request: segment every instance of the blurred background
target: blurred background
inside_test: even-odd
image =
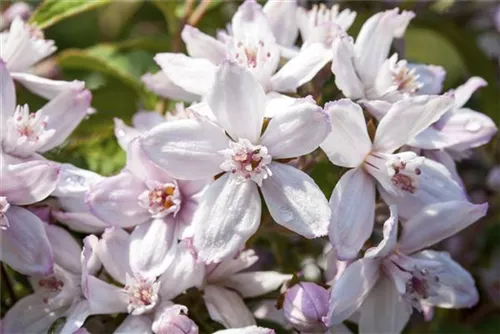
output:
[[[43,7],[35,11],[41,1],[25,1],[25,10],[19,12],[28,20],[31,14],[35,23],[42,27],[46,38],[54,40],[58,50],[56,54],[40,63],[34,70],[38,75],[54,78],[83,80],[92,92],[96,113],[83,122],[72,136],[63,146],[48,154],[48,158],[95,171],[103,175],[112,175],[123,168],[126,156],[117,144],[113,134],[113,118],[118,117],[129,123],[132,114],[141,109],[163,112],[173,109],[175,102],[160,98],[145,89],[140,79],[143,74],[160,70],[152,58],[159,52],[185,52],[179,33],[186,22],[194,23],[204,32],[214,36],[218,29],[224,28],[239,5],[239,1],[147,1],[61,0],[59,4],[78,7],[85,3],[93,8],[53,22],[45,20],[52,7]],[[439,0],[432,1],[325,1],[329,5],[335,3],[358,12],[355,23],[348,33],[355,37],[365,19],[377,12],[395,7],[414,11],[417,15],[410,25],[403,39],[396,42],[395,47],[401,57],[413,62],[441,65],[447,70],[444,91],[462,84],[471,76],[482,76],[489,84],[474,94],[467,107],[485,113],[500,125],[500,1],[465,1]],[[500,138],[498,134],[488,145],[476,149],[472,155],[459,163],[458,168],[472,201],[477,203],[490,202],[490,211],[486,217],[461,233],[437,246],[451,253],[453,257],[473,274],[480,291],[481,301],[472,310],[436,310],[433,321],[425,322],[420,314],[415,314],[407,328],[407,333],[500,333],[500,166]],[[305,240],[271,228],[251,239],[251,243],[261,255],[260,268],[279,270],[292,274],[300,269],[306,278],[321,280],[323,270],[316,260],[321,255],[324,245],[318,241]],[[31,292],[25,278],[9,270],[2,273],[2,316],[14,301]],[[329,198],[341,171],[319,157],[319,162],[311,169],[311,175]],[[18,104],[28,103],[33,111],[46,102],[18,86]],[[339,98],[332,76],[322,86],[321,104]],[[16,1],[1,0],[0,8],[3,13]],[[1,28],[6,29],[11,18],[2,15]],[[303,7],[311,7],[315,1],[299,1]],[[4,283],[8,278],[14,290],[9,292]]]

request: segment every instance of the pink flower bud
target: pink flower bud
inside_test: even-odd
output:
[[[323,318],[327,315],[328,310],[329,294],[326,289],[314,283],[308,282],[302,282],[285,291],[285,298],[283,306],[284,314],[287,321],[297,330],[303,332],[315,332],[327,330],[327,328],[323,322]]]

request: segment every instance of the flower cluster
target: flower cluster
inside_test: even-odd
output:
[[[107,177],[68,164],[47,160],[43,154],[62,144],[85,117],[93,112],[90,93],[80,81],[67,82],[41,78],[29,72],[32,66],[55,51],[55,44],[17,15],[2,36],[0,60],[1,131],[0,136],[1,170],[0,210],[1,260],[15,271],[28,276],[34,292],[18,301],[1,320],[3,333],[39,333],[57,325],[60,333],[86,333],[82,327],[90,315],[126,314],[114,333],[199,333],[198,312],[185,298],[197,298],[213,320],[228,329],[216,333],[275,333],[270,329],[257,326],[256,317],[273,319],[302,333],[350,332],[343,321],[357,322],[360,333],[401,333],[414,309],[432,319],[433,307],[466,308],[477,304],[478,296],[473,277],[445,252],[427,249],[484,217],[489,205],[470,202],[454,163],[467,156],[472,149],[489,142],[498,129],[488,116],[464,107],[474,91],[487,83],[476,76],[450,92],[441,92],[446,71],[440,66],[410,63],[390,50],[394,39],[402,38],[415,13],[396,9],[376,13],[365,22],[355,40],[347,32],[357,16],[355,11],[320,5],[307,10],[290,1],[269,0],[263,8],[255,0],[247,0],[240,5],[227,29],[218,31],[216,39],[187,24],[180,33],[188,53],[158,53],[155,58],[162,71],[141,77],[145,85],[159,96],[183,102],[165,116],[153,111],[141,110],[134,115],[131,126],[115,118],[115,137],[126,154],[126,165],[119,174]],[[254,235],[273,227],[271,221],[301,237],[312,239],[328,236],[327,274],[324,283],[300,281],[291,274],[258,270],[253,266],[259,259],[255,251],[245,246]],[[344,169],[328,201],[302,162],[324,154],[330,163]],[[343,98],[319,106],[317,96],[301,96],[303,85],[331,74]],[[15,81],[48,101],[40,110],[31,113],[28,105],[16,105]],[[279,301],[268,299],[251,311],[243,299],[261,296],[281,288]],[[84,236],[82,245],[69,230]],[[302,46],[295,46],[300,32]]]

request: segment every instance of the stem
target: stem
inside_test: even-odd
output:
[[[199,4],[191,15],[188,20],[188,24],[193,25],[191,26],[196,26],[208,8],[211,3],[212,0],[202,0],[200,4]]]
[[[1,272],[2,282],[5,284],[7,291],[8,292],[10,301],[10,305],[13,305],[17,300],[13,289],[10,282],[9,276],[6,270],[5,269],[3,262],[1,265]]]

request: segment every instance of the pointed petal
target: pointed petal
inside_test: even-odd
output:
[[[271,177],[264,180],[261,189],[265,201],[272,217],[279,224],[307,238],[314,238],[326,235],[330,217],[330,209],[327,201],[324,195],[320,189],[308,175],[294,167],[285,164],[277,163],[273,163],[268,166],[272,173]]]
[[[116,227],[107,228],[99,241],[95,250],[104,267],[115,280],[123,284],[126,284],[126,273],[132,274],[133,272],[130,266],[129,254],[130,250],[130,237],[128,233],[121,229]]]
[[[198,29],[190,25],[185,25],[181,33],[182,40],[184,41],[189,56],[196,58],[204,58],[217,65],[225,59],[226,55],[226,48],[223,43],[210,36],[203,33]]]
[[[175,254],[172,250],[175,241],[175,222],[171,219],[155,219],[153,221],[137,226],[130,236],[130,266],[134,274],[138,273],[145,277],[156,277],[162,274],[170,264]]]
[[[35,160],[14,164],[1,165],[1,181],[2,187],[0,191],[1,195],[6,197],[10,204],[24,205],[31,204],[43,200],[53,192],[59,179],[59,170],[58,166],[47,161],[39,160]]]
[[[151,161],[142,148],[140,144],[140,138],[136,138],[127,144],[127,154],[126,169],[130,171],[134,176],[139,179],[145,184],[152,181],[163,183],[174,183],[173,178],[164,170]]]
[[[148,73],[144,74],[141,78],[141,80],[147,88],[156,94],[162,97],[175,100],[180,100],[189,102],[193,102],[201,99],[201,96],[189,92],[185,90],[173,83],[171,79],[162,71],[158,71],[158,72],[154,74]]]
[[[126,151],[129,143],[134,139],[140,136],[140,131],[134,128],[127,125],[122,120],[118,118],[114,118],[114,133],[120,147],[125,151]]]
[[[164,73],[172,83],[189,93],[202,96],[206,96],[212,87],[215,78],[216,66],[206,59],[198,58],[192,58],[180,53],[159,53],[153,58],[162,69]]]
[[[356,100],[364,97],[365,93],[364,92],[365,88],[359,77],[355,68],[354,59],[355,58],[354,47],[351,37],[338,36],[334,41],[332,45],[332,52],[333,50],[331,70],[335,76],[335,83],[345,96],[351,99]]]
[[[453,92],[455,99],[455,107],[459,108],[463,107],[467,102],[475,91],[479,88],[487,85],[487,82],[483,78],[479,77],[471,77],[466,83],[456,88]]]
[[[431,296],[425,301],[430,305],[445,308],[468,308],[472,307],[478,302],[479,298],[478,292],[476,288],[474,280],[470,273],[463,268],[450,257],[449,253],[426,250],[411,256],[420,259],[440,262],[441,266],[433,270],[431,268],[433,274],[439,277],[439,284],[435,296]]]
[[[85,192],[94,184],[104,179],[105,178],[94,172],[76,167],[70,164],[65,163],[59,165],[60,167],[59,173],[60,177],[55,190],[51,195],[62,198],[83,198]],[[77,211],[79,210],[72,209],[72,211]]]
[[[257,142],[261,132],[265,109],[265,93],[261,86],[250,72],[242,67],[233,62],[228,61],[221,64],[216,74],[217,79],[212,90],[207,99],[208,104],[216,117],[219,125],[235,140],[242,138],[250,140],[254,144]]]
[[[330,115],[332,130],[321,146],[332,163],[345,167],[356,167],[360,165],[365,157],[371,150],[371,142],[369,138],[365,121],[361,107],[348,99],[342,99],[334,102],[330,102],[325,105],[325,111]]]
[[[486,215],[488,207],[487,203],[477,205],[466,201],[452,201],[450,202],[432,204],[424,208],[421,212],[404,223],[399,242],[402,251],[408,254],[432,245],[457,233],[470,225],[482,217]]]
[[[30,91],[48,100],[54,99],[56,97],[62,92],[75,86],[76,84],[81,85],[82,90],[84,88],[84,84],[82,81],[74,80],[72,81],[54,80],[37,76],[33,74],[27,73],[19,73],[11,73],[13,79],[25,87]]]
[[[140,131],[145,131],[149,130],[155,126],[165,122],[165,117],[157,111],[140,110],[134,114],[132,118],[132,123],[134,128],[138,129]],[[180,105],[184,105],[181,102]]]
[[[330,199],[331,217],[329,229],[329,233],[330,241],[336,250],[338,258],[342,260],[347,260],[354,259],[361,248],[364,242],[368,239],[372,232],[374,222],[375,202],[375,184],[372,178],[360,168],[356,168],[345,173],[341,178],[335,187]]]
[[[454,181],[461,187],[464,188],[463,181],[458,173],[456,164],[452,157],[450,153],[445,150],[423,150],[422,152],[425,157],[435,161],[441,164],[446,167]]]
[[[258,256],[256,255],[254,250],[250,249],[242,250],[237,257],[233,259],[229,259],[217,264],[215,268],[207,274],[207,279],[212,282],[216,282],[239,272],[253,265],[258,260]]]
[[[290,106],[277,111],[269,123],[260,141],[262,145],[266,146],[270,155],[276,159],[283,159],[301,156],[312,152],[322,143],[331,129],[330,121],[328,115],[318,106],[317,106],[312,98],[308,98],[298,99]]]
[[[200,258],[207,263],[218,262],[232,255],[243,246],[250,236],[254,234],[259,225],[261,217],[261,203],[256,184],[249,180],[242,182],[232,174],[226,173],[208,187],[199,206],[192,223],[195,233],[193,242]]]
[[[2,136],[7,122],[7,119],[13,115],[16,107],[16,97],[14,83],[6,67],[6,64],[1,60],[0,61],[0,112],[1,118],[0,131],[2,131]]]
[[[439,119],[443,114],[452,108],[454,101],[450,96],[442,95],[444,96],[420,96],[403,100],[395,103],[388,112],[382,119],[378,125],[373,145],[375,151],[382,152],[391,153],[402,146],[410,142],[417,135]]]
[[[341,323],[355,312],[363,303],[378,280],[380,273],[378,260],[374,259],[360,259],[349,265],[340,278],[336,281],[331,291],[330,306],[327,318],[327,322],[328,326],[336,325]]]
[[[90,315],[99,314],[106,314],[123,313],[127,312],[128,298],[127,294],[123,289],[100,280],[93,276],[88,276],[88,298]]]
[[[44,229],[43,222],[35,215],[29,211],[23,208],[11,205],[6,214],[10,224],[8,228],[0,231],[0,236],[2,240],[2,246],[0,254],[1,260],[9,265],[15,270],[28,276],[39,275],[43,276],[52,273],[54,261],[53,258],[53,253]]]
[[[278,43],[283,46],[293,46],[298,36],[298,29],[296,17],[296,12],[298,7],[296,0],[288,1],[270,0],[264,5],[263,10],[267,17],[274,35]]]
[[[198,179],[211,177],[221,172],[220,166],[224,159],[223,155],[218,152],[229,147],[229,140],[222,129],[208,122],[192,120],[178,120],[180,121],[166,123],[158,126],[147,132],[141,140],[141,146],[147,156],[155,163],[169,172],[174,178],[181,179]]]
[[[312,80],[315,76],[332,58],[331,51],[325,48],[323,44],[319,43],[315,43],[303,48],[302,48],[298,54],[287,62],[278,72],[271,77],[270,83],[273,91],[286,92],[296,92],[297,88]]]
[[[408,68],[411,70],[415,70],[415,74],[418,75],[418,82],[422,83],[423,87],[418,90],[418,94],[423,95],[439,95],[442,91],[443,84],[446,74],[445,70],[442,66],[419,64],[408,64]]]
[[[384,277],[381,277],[368,296],[360,309],[360,314],[359,328],[361,333],[372,333],[377,334],[396,333],[400,333],[407,323],[412,312],[412,307],[404,300],[400,296],[392,281]]]
[[[253,272],[241,273],[230,276],[220,283],[223,285],[236,291],[244,298],[259,296],[278,289],[284,282],[291,279],[293,275],[287,275],[272,271],[257,271]]]
[[[219,322],[227,328],[236,328],[248,326],[256,324],[254,317],[241,298],[234,292],[224,288],[219,287],[215,285],[207,285],[204,289],[204,294],[203,296],[206,306],[211,318],[215,321]]]
[[[81,247],[69,232],[55,225],[49,224],[44,225],[47,237],[52,247],[55,262],[60,266],[69,271],[77,275],[81,273],[80,259]]]
[[[125,319],[120,325],[112,334],[152,334],[152,320],[146,316],[140,315],[128,315]]]
[[[94,275],[100,270],[102,266],[102,262],[99,256],[97,251],[99,240],[95,235],[89,235],[83,239],[83,246],[80,258],[80,262],[82,269],[82,277],[81,282],[83,294],[86,296],[87,294],[87,283],[88,275]]]
[[[390,216],[384,224],[383,229],[383,239],[378,245],[367,250],[364,255],[365,258],[385,257],[392,251],[396,244],[398,235],[398,223],[397,206],[393,205],[390,208]]]
[[[60,332],[62,334],[72,334],[76,333],[83,325],[85,321],[89,315],[89,302],[86,300],[80,300],[80,301],[72,305],[70,309],[67,312],[66,320],[63,327]]]
[[[140,179],[138,179],[126,170],[117,175],[107,178],[93,186],[87,194],[86,200],[91,210],[97,217],[111,225],[123,227],[128,227],[137,225],[147,221],[150,217],[149,212],[140,205],[138,198],[141,193],[147,189]]]

